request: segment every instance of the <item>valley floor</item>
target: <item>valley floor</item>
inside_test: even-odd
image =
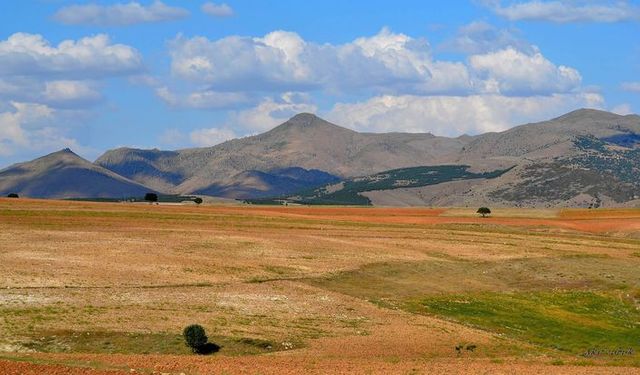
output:
[[[640,210],[548,210],[496,209],[491,218],[481,219],[470,209],[227,206],[166,206],[13,199],[0,200],[0,374],[226,373],[266,374],[309,373],[492,373],[640,374]],[[210,340],[220,346],[219,352],[204,356],[190,355],[181,338],[182,327],[195,322],[205,326]]]

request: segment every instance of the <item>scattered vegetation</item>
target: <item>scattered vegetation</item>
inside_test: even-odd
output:
[[[19,195],[16,193],[10,193],[6,196],[9,198],[19,198]]]
[[[640,189],[640,147],[637,147],[637,135],[629,135],[622,137],[614,137],[599,139],[593,136],[577,136],[573,142],[579,154],[568,157],[556,159],[550,162],[530,164],[521,171],[522,182],[491,192],[490,197],[516,202],[560,200],[569,200],[581,193],[586,193],[596,198],[603,195],[607,196],[618,202],[622,202],[631,200],[638,196]],[[593,208],[599,207],[599,202],[585,202],[585,209],[589,204]]]
[[[286,201],[302,204],[337,205],[371,205],[371,201],[360,193],[369,191],[428,186],[452,181],[472,179],[489,179],[498,177],[511,169],[480,173],[468,172],[469,166],[465,165],[444,165],[442,166],[426,166],[396,169],[361,177],[350,179],[340,182],[341,186],[335,184],[329,185],[309,191],[303,191],[285,199],[281,198],[272,198],[247,200],[248,203],[261,204],[281,204]]]
[[[609,144],[620,144],[619,140],[614,137],[614,142],[609,142],[590,136],[579,136],[574,142],[577,147],[587,155],[572,158],[570,161],[580,167],[604,172],[615,176],[616,180],[635,185],[636,187],[640,186],[640,181],[637,176],[640,174],[640,147],[629,149],[617,149],[608,147]],[[629,143],[621,142],[627,146],[631,146]],[[635,143],[636,138],[633,138]]]
[[[455,349],[458,355],[462,354],[463,350],[469,351],[470,352],[474,352],[477,347],[477,345],[473,344],[459,344],[455,346]]]

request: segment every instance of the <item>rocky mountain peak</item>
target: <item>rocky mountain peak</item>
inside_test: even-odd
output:
[[[565,114],[553,120],[575,121],[579,121],[587,119],[591,121],[604,120],[604,121],[613,120],[621,117],[622,116],[613,113],[600,110],[596,109],[586,108],[582,108]]]
[[[315,133],[321,132],[322,133],[326,132],[332,134],[339,132],[353,132],[352,130],[333,124],[311,113],[299,113],[280,125],[272,129],[269,133],[277,133],[295,131],[295,132],[308,133],[312,132]]]
[[[314,114],[310,113],[299,113],[288,120],[288,122],[293,124],[305,126],[311,125],[314,122],[318,120],[323,120]]]
[[[62,155],[77,155],[69,148],[65,148],[56,152],[49,154],[49,156]]]

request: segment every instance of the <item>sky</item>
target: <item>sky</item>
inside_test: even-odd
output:
[[[0,168],[68,147],[91,161],[107,150],[118,147],[174,149],[215,145],[226,140],[267,131],[299,112],[311,112],[341,126],[368,132],[428,132],[446,137],[504,130],[520,124],[545,120],[579,108],[596,108],[623,114],[640,113],[640,1],[457,0],[439,1],[229,0],[225,2],[156,0],[106,1],[21,0],[0,2]]]

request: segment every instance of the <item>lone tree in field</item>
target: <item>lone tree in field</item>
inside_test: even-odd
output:
[[[197,204],[199,205],[203,203],[203,202],[202,198],[198,197],[196,197],[193,201]]]
[[[203,353],[205,348],[208,343],[208,338],[203,327],[197,324],[193,324],[188,326],[184,328],[183,333],[186,345],[192,349],[193,353]]]
[[[158,195],[154,193],[146,193],[144,197],[144,200],[149,202],[151,203],[158,202]]]
[[[477,213],[481,215],[484,218],[491,214],[491,210],[487,207],[480,207],[477,211]]]
[[[19,198],[19,195],[16,193],[11,193],[6,196],[9,198]]]

